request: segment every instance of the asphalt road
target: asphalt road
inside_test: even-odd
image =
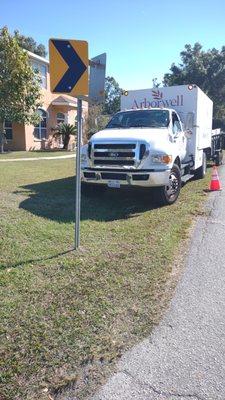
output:
[[[225,194],[225,190],[209,194],[208,209],[209,213],[208,217],[199,217],[192,239],[184,273],[177,287],[174,298],[166,315],[151,336],[126,354],[118,365],[118,370],[92,399],[97,400],[160,400],[164,399],[175,400],[225,400]],[[219,171],[222,183],[225,188],[225,165]]]

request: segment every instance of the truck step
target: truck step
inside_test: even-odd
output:
[[[194,177],[194,174],[187,174],[183,176],[182,175],[181,179],[183,183],[185,183],[189,180]]]
[[[186,169],[184,168],[190,166],[190,164],[188,163],[184,163],[182,164],[181,165],[181,169]]]

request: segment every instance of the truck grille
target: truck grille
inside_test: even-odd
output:
[[[121,166],[123,165],[128,166],[132,166],[136,163],[135,162],[134,160],[126,160],[120,159],[122,160],[116,159],[106,159],[102,160],[102,159],[100,160],[94,160],[94,165],[112,165],[116,166],[116,165]]]
[[[140,152],[140,145],[137,143],[106,143],[102,144],[98,143],[93,143],[91,153],[90,151],[90,156],[93,166],[112,166],[116,167],[129,166],[135,166],[136,162],[140,160],[139,156]]]

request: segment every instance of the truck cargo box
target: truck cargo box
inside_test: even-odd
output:
[[[130,90],[121,96],[121,110],[148,108],[171,108],[177,111],[183,124],[184,128],[191,131],[188,146],[189,154],[193,155],[195,164],[194,168],[197,169],[202,164],[202,149],[206,149],[211,147],[212,129],[212,123],[213,103],[210,99],[200,88],[195,85],[182,85],[178,86],[166,87],[138,90]]]

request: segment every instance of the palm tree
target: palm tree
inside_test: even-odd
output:
[[[53,137],[58,137],[62,136],[63,142],[63,149],[67,150],[71,135],[76,135],[77,133],[77,129],[75,125],[64,123],[60,123],[56,128],[52,128],[53,133],[54,131]]]

